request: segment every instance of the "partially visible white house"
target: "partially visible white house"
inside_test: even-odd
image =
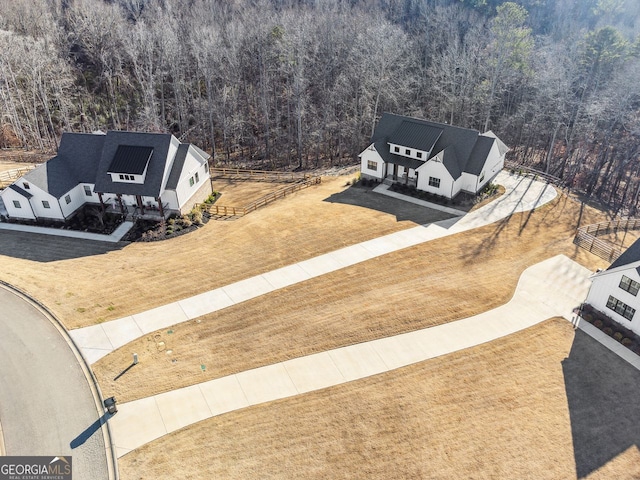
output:
[[[359,155],[361,162],[361,176],[368,179],[397,181],[413,185],[420,190],[452,198],[462,191],[476,194],[502,170],[508,147],[490,131],[482,134],[474,130],[397,115],[384,113],[375,130],[368,148]]]
[[[163,216],[176,212],[183,213],[212,193],[208,163],[209,154],[192,145],[182,143],[171,134],[140,133],[115,131],[104,134],[63,133],[57,155],[26,174],[0,193],[9,217],[19,219],[44,219],[65,220],[86,203],[100,204],[105,207],[112,207],[124,213],[134,209],[140,213],[150,209],[157,210]]]
[[[640,286],[640,239],[635,242],[614,262],[605,270],[598,272],[591,277],[592,283],[586,301],[590,305],[640,336],[640,300],[639,296]]]

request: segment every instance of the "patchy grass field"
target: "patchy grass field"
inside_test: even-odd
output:
[[[608,429],[597,415],[582,416],[603,392],[596,387],[589,392],[591,378],[607,376],[609,357],[599,344],[584,344],[584,352],[573,352],[574,330],[564,319],[554,319],[499,340],[366,379],[222,415],[165,436],[119,459],[119,467],[122,480],[149,478],[291,478],[306,477],[322,479],[347,478],[387,479],[392,478],[505,478],[574,479],[579,471],[593,478],[639,478],[640,453],[622,438],[599,439],[598,432],[619,427],[635,431],[638,408],[633,396],[640,394],[639,374],[613,362],[622,379],[608,381],[609,401],[618,402],[617,418]],[[592,435],[591,441],[574,446],[575,429]],[[589,464],[581,459],[594,450],[598,453]],[[625,385],[623,397],[618,398],[620,385]]]
[[[406,215],[405,201],[388,201],[388,211],[383,212],[343,202],[344,197],[373,195],[362,189],[346,189],[344,178],[330,177],[319,185],[305,189],[256,211],[236,221],[211,221],[196,232],[163,242],[114,245],[39,235],[29,235],[4,231],[0,232],[0,279],[12,284],[37,298],[55,313],[68,329],[89,325],[139,312],[356,243],[414,226],[417,220],[427,223],[443,219],[450,215],[415,206],[408,210],[418,212],[419,216]]]
[[[603,261],[571,244],[582,207],[562,195],[551,203],[535,211],[518,214],[494,224],[382,256],[239,304],[189,322],[142,337],[98,361],[93,367],[104,391],[124,402],[291,358],[427,327],[470,316],[504,304],[511,298],[520,275],[528,267],[557,254],[563,253],[593,269],[607,265]],[[115,381],[115,377],[128,366],[133,352],[139,353],[140,365]],[[600,217],[596,211],[582,211],[582,221],[591,223]],[[201,372],[200,364],[206,364],[206,373]]]

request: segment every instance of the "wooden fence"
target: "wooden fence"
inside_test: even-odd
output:
[[[523,174],[529,176],[536,176],[543,180],[553,184],[561,188],[565,188],[564,182],[560,178],[541,171],[532,168],[517,164],[514,162],[509,161],[505,161],[505,168],[506,168],[514,172]]]
[[[617,220],[584,226],[579,228],[576,233],[573,243],[583,248],[609,262],[613,262],[622,254],[623,249],[597,237],[621,231],[636,230],[640,229],[640,219],[620,219]]]
[[[3,189],[16,181],[19,178],[34,168],[32,165],[27,167],[0,172],[0,189]]]
[[[231,206],[226,206],[214,204],[197,204],[196,206],[208,212],[213,216],[226,217],[238,217],[243,216],[264,206],[297,191],[313,185],[321,183],[321,177],[313,177],[305,175],[303,178],[299,178],[296,182],[270,193],[247,205],[241,207]]]
[[[212,167],[210,170],[211,176],[215,178],[220,178],[222,177],[249,180],[253,181],[282,182],[297,182],[304,179],[312,178],[312,176],[308,174],[293,172],[272,171],[254,170],[234,168],[224,168]]]

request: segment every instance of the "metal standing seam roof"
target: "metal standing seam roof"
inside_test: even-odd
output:
[[[390,152],[388,142],[421,150],[431,150],[431,157],[443,151],[443,163],[453,178],[457,180],[463,172],[478,175],[484,166],[492,142],[497,141],[501,143],[493,133],[483,136],[476,130],[470,129],[392,114],[385,112],[380,119],[371,140],[378,152],[385,162],[401,164]]]
[[[403,120],[397,128],[389,138],[389,142],[395,144],[427,152],[430,152],[443,132],[442,128],[423,124],[415,121]]]
[[[109,173],[127,174],[138,175],[142,175],[147,167],[153,153],[153,147],[143,146],[119,145],[112,160],[108,170]]]
[[[13,190],[21,195],[26,198],[29,199],[33,197],[33,195],[15,184],[12,184],[7,187]]]

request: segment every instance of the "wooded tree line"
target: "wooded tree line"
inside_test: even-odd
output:
[[[214,152],[216,162],[263,162],[265,167],[308,168],[351,161],[365,147],[377,120],[384,110],[494,132],[512,148],[511,159],[561,177],[566,183],[617,206],[635,209],[640,193],[640,40],[640,2],[633,0],[521,0],[514,2],[483,0],[0,0],[0,147],[12,145],[55,150],[61,132],[118,129],[169,132]]]

